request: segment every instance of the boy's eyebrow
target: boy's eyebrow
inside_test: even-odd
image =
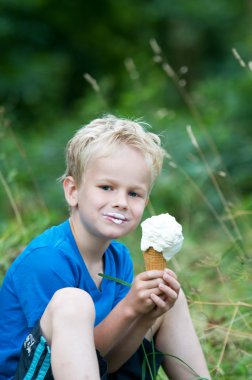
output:
[[[98,183],[102,183],[104,182],[113,184],[117,184],[117,180],[113,178],[105,177],[99,177],[101,178],[97,178],[96,181]],[[139,190],[148,191],[148,189],[144,184],[143,186],[139,184],[134,184],[130,185],[130,188],[135,190]]]
[[[140,190],[147,191],[148,190],[146,186],[142,186],[137,185],[133,186],[130,186],[135,190]]]

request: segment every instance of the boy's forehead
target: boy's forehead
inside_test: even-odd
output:
[[[134,148],[126,146],[117,147],[117,149],[113,149],[105,154],[101,152],[94,155],[90,158],[86,168],[86,174],[91,174],[94,176],[111,176],[109,177],[118,176],[124,176],[124,175],[136,180],[136,182],[141,181],[147,182],[149,184],[151,181],[151,167],[142,153]],[[85,178],[85,172],[84,175]]]
[[[91,166],[98,165],[105,166],[109,165],[113,167],[121,165],[125,165],[125,163],[130,163],[131,160],[137,161],[138,165],[147,166],[151,166],[143,153],[139,150],[126,144],[117,144],[119,145],[114,145],[110,147],[105,148],[95,152],[90,158],[87,166]]]

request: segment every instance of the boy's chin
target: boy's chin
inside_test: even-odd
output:
[[[128,232],[127,234],[113,233],[115,234],[111,234],[109,238],[111,239],[109,240],[114,240],[122,238],[128,235]]]
[[[137,225],[132,226],[128,226],[128,228],[124,228],[127,226],[118,225],[117,227],[116,225],[112,227],[112,230],[110,227],[107,231],[107,234],[105,233],[108,239],[119,239],[125,237],[137,229]]]
[[[110,238],[111,240],[118,239],[128,236],[133,230],[127,230],[129,231],[115,232],[110,234]]]
[[[129,235],[133,232],[134,232],[136,228],[131,228],[133,229],[130,229],[124,232],[120,233],[117,234],[117,237],[112,238],[114,239],[117,239],[125,237]]]

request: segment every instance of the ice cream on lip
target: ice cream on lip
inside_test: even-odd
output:
[[[113,223],[118,224],[122,224],[123,222],[127,222],[127,218],[122,214],[118,213],[104,213],[103,216],[107,218],[113,222]]]
[[[141,249],[144,253],[147,250],[152,247],[156,251],[162,253],[163,257],[166,261],[171,259],[181,248],[183,243],[184,238],[182,232],[182,226],[178,223],[174,217],[167,213],[151,217],[147,219],[141,223],[142,230]]]

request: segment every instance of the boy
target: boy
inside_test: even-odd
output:
[[[12,265],[6,275],[0,294],[0,380],[43,379],[50,380],[115,379],[141,379],[141,370],[145,351],[148,356],[152,351],[151,338],[155,339],[157,354],[149,360],[153,371],[158,368],[162,360],[165,371],[171,378],[180,380],[192,378],[192,373],[170,356],[160,355],[166,353],[179,357],[203,376],[209,376],[202,351],[193,328],[185,299],[176,276],[171,270],[142,272],[133,280],[133,268],[129,253],[125,246],[115,241],[133,231],[139,224],[153,184],[161,170],[164,153],[158,136],[145,131],[139,123],[108,116],[95,120],[78,131],[68,144],[66,154],[67,169],[62,178],[66,200],[70,208],[70,218],[61,225],[49,229],[30,243]],[[99,277],[100,272],[133,284],[130,288],[113,281]]]

